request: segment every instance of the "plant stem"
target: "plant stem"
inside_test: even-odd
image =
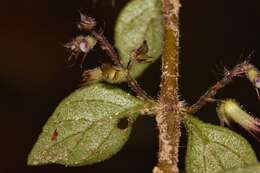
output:
[[[213,99],[213,98],[217,93],[217,92],[231,82],[237,77],[240,77],[246,73],[252,66],[248,61],[245,61],[237,65],[230,71],[226,71],[223,78],[210,88],[205,94],[201,96],[197,102],[190,107],[189,107],[187,111],[190,113],[195,113],[201,108],[209,101]]]
[[[178,164],[178,160],[179,142],[181,134],[180,127],[181,122],[182,118],[182,105],[178,98],[178,82],[179,46],[179,11],[180,5],[179,0],[162,0],[163,13],[164,23],[164,34],[165,32],[164,48],[162,58],[162,66],[161,87],[159,103],[157,109],[157,113],[156,117],[157,125],[159,129],[159,161],[158,165],[154,168],[153,173],[179,173]]]

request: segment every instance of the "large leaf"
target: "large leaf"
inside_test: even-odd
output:
[[[39,137],[30,154],[28,160],[28,165],[40,165],[52,163],[63,164],[67,166],[77,166],[95,163],[111,157],[114,154],[120,150],[128,138],[132,127],[131,126],[142,108],[143,102],[121,90],[105,84],[95,84],[77,90],[61,102],[43,128],[42,132]],[[123,129],[119,128],[117,124],[123,120],[127,123]]]
[[[260,173],[260,164],[255,164],[257,165],[246,166],[248,167],[240,168],[231,169],[224,171],[218,173]]]
[[[132,51],[140,47],[146,39],[148,46],[149,50],[148,54],[152,59],[154,61],[159,57],[162,51],[163,43],[163,28],[162,21],[161,4],[161,0],[131,0],[122,11],[119,16],[116,26],[115,31],[115,45],[118,50],[119,54],[123,61],[123,64],[126,66],[129,60],[129,56]],[[131,70],[132,77],[137,77],[147,68],[149,64],[145,63],[140,64],[136,63]]]
[[[244,138],[228,129],[213,125],[205,123],[189,115],[185,120],[185,124],[187,128],[188,134],[188,143],[186,157],[186,173],[217,173],[224,170],[228,169],[233,168],[243,167],[247,165],[251,165],[257,163],[257,160],[254,152],[250,145]]]

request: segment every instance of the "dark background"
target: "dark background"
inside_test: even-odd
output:
[[[91,0],[18,0],[2,0],[0,6],[0,112],[1,118],[0,131],[1,135],[0,150],[0,173],[34,172],[41,173],[73,172],[78,173],[99,173],[110,172],[139,173],[150,172],[156,162],[157,142],[155,123],[151,118],[141,118],[137,121],[130,140],[120,152],[111,159],[96,165],[77,168],[68,168],[58,165],[53,165],[41,167],[26,167],[26,158],[42,127],[57,105],[62,99],[78,87],[81,71],[78,66],[70,67],[66,61],[69,54],[63,47],[64,44],[78,34],[75,25],[79,18],[79,10],[95,17],[103,28],[110,41],[113,41],[113,27],[118,13],[127,1],[123,0],[117,0],[116,6],[112,8],[110,0],[99,0],[95,3]],[[183,6],[181,10],[181,72],[180,84],[182,96],[188,103],[193,103],[211,85],[222,76],[224,67],[229,68],[247,58],[248,54],[253,51],[255,52],[251,59],[254,64],[260,68],[260,29],[259,25],[260,15],[260,4],[258,0],[220,0],[216,1],[202,0],[182,1]],[[217,98],[225,98],[230,97],[235,98],[251,113],[260,116],[260,103],[257,98],[254,89],[247,80],[243,79],[234,82],[219,93]],[[154,96],[158,96],[158,86],[160,77],[159,62],[152,66],[140,79],[142,87]],[[218,123],[215,111],[216,104],[210,104],[198,113],[201,118],[208,122]],[[86,67],[91,66],[102,60],[103,55],[97,49],[88,56]],[[259,143],[238,126],[233,127],[247,137],[259,156],[260,152]],[[180,147],[182,158],[185,151],[185,134]],[[181,167],[183,168],[183,159],[181,160]]]

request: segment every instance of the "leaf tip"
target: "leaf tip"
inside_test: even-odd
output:
[[[32,153],[30,153],[27,159],[27,165],[30,166],[35,166],[40,165],[40,164],[34,157]]]

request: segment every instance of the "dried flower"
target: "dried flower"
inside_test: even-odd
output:
[[[260,132],[260,119],[257,118],[252,116],[242,109],[240,105],[235,101],[231,99],[229,99],[227,100],[221,101],[217,109],[217,112],[220,119],[222,126],[225,122],[228,125],[230,125],[230,121],[231,123],[232,121],[240,125],[254,136],[256,137],[255,134],[256,132]]]
[[[80,14],[80,18],[81,20],[79,24],[78,23],[78,28],[82,30],[89,31],[90,31],[95,28],[96,24],[96,23],[95,19],[87,16],[83,14]]]
[[[149,56],[148,57],[149,48],[147,42],[148,41],[144,41],[142,45],[138,48],[133,51],[131,57],[134,60],[138,63],[150,63],[154,60]]]

